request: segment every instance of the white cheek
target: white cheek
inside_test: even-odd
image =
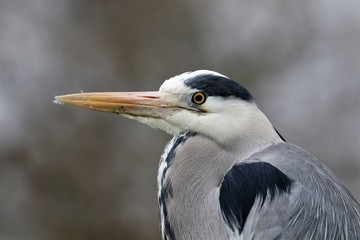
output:
[[[182,110],[172,115],[166,117],[166,121],[167,121],[173,125],[178,127],[184,130],[195,130],[194,127],[199,124],[200,119],[199,118],[198,114],[191,112],[187,110]]]
[[[221,138],[222,135],[230,135],[226,133],[236,130],[237,127],[234,120],[231,116],[225,117],[220,113],[207,113],[205,114],[190,112],[186,110],[181,111],[176,113],[166,118],[166,121],[170,123],[174,126],[185,131],[187,130],[197,132],[210,137],[215,138]]]
[[[239,112],[248,111],[248,110],[252,111],[256,110],[257,112],[257,107],[255,103],[251,102],[239,101],[241,100],[235,99],[228,99],[224,100],[222,97],[218,97],[210,96],[202,106],[204,109],[211,113],[222,113],[228,115],[234,115],[235,118]]]
[[[183,130],[175,127],[166,121],[162,119],[154,118],[143,117],[139,116],[135,116],[124,114],[123,115],[123,116],[128,118],[136,120],[151,127],[162,130],[171,135],[176,135],[180,134]]]
[[[233,100],[229,99],[225,101],[221,101],[221,99],[214,97],[209,97],[206,103],[201,106],[208,113],[200,113],[183,110],[165,118],[170,124],[184,131],[188,130],[200,133],[215,139],[219,142],[225,142],[233,139],[231,138],[241,136],[244,134],[249,134],[258,131],[263,127],[266,129],[272,129],[271,125],[263,114],[254,103],[240,102],[237,100]],[[261,127],[258,130],[256,129],[256,125]]]

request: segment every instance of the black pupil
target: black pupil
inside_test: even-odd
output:
[[[198,102],[202,102],[204,97],[200,94],[197,94],[195,97],[195,101]]]

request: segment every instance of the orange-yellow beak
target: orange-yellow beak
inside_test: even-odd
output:
[[[60,104],[66,104],[94,110],[98,111],[115,113],[118,114],[125,114],[137,116],[141,116],[159,118],[163,116],[165,109],[169,110],[179,108],[176,104],[160,99],[160,92],[94,92],[92,93],[81,93],[56,96],[54,102]]]

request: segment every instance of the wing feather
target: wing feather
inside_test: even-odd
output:
[[[229,235],[237,235],[239,239],[347,239],[360,239],[360,205],[346,188],[329,169],[302,149],[287,143],[281,143],[273,145],[233,166],[225,176],[220,189],[220,205],[224,219],[228,226]]]

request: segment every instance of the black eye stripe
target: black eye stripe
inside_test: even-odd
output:
[[[207,74],[203,74],[205,75],[200,75],[186,80],[185,83],[186,86],[199,91],[206,92],[207,96],[233,97],[239,98],[246,101],[251,102],[253,101],[253,98],[249,92],[243,87],[236,82],[225,77],[215,75]]]
[[[203,104],[206,100],[206,94],[202,92],[197,92],[193,94],[192,98],[192,102],[198,105],[199,105]]]

